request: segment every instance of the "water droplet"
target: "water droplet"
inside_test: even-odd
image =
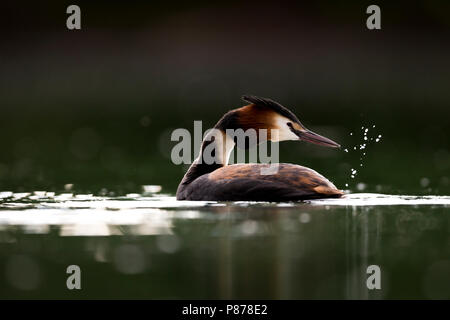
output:
[[[430,181],[428,178],[424,177],[420,180],[420,183],[422,187],[427,187],[429,185]]]
[[[122,273],[127,274],[137,274],[142,273],[145,269],[147,265],[146,257],[143,251],[139,246],[132,244],[124,244],[117,247],[114,251],[114,264],[117,270]]]
[[[362,191],[365,189],[366,189],[366,184],[364,183],[358,183],[356,186],[357,190]]]
[[[151,119],[147,116],[143,116],[140,120],[140,122],[141,126],[146,127],[148,127],[150,125],[151,121]]]
[[[301,215],[300,213],[299,219],[301,223],[309,223],[311,219],[311,218],[310,214],[306,213],[302,213]]]
[[[162,187],[159,185],[143,185],[142,187],[144,194],[155,193],[157,193],[161,191]]]
[[[247,220],[240,225],[241,232],[246,235],[251,235],[257,233],[259,228],[259,223],[255,221],[251,220]]]
[[[159,250],[166,253],[174,253],[178,250],[180,246],[180,242],[178,237],[175,235],[162,235],[157,237],[156,243]]]

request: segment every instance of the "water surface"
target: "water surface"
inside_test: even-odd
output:
[[[398,196],[366,193],[348,194],[342,199],[329,199],[293,203],[176,201],[173,196],[161,194],[130,194],[118,197],[65,193],[41,192],[25,193],[0,192],[0,298],[250,298],[313,299],[317,298],[362,299],[397,298],[450,298],[450,229],[449,216],[450,196]],[[73,264],[79,265],[82,271],[82,291],[71,291],[66,288],[66,267]],[[382,276],[382,290],[367,290],[367,266],[380,265]]]

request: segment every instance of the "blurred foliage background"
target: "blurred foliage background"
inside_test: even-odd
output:
[[[25,4],[6,0],[0,14],[0,190],[27,191],[42,189],[53,191],[62,190],[65,183],[73,183],[77,191],[99,193],[103,188],[119,193],[138,191],[142,184],[160,184],[166,192],[174,192],[187,167],[172,165],[170,133],[175,128],[193,129],[193,120],[203,120],[203,129],[211,127],[227,110],[242,106],[241,94],[253,94],[271,98],[290,108],[306,126],[341,143],[344,149],[337,151],[296,142],[285,142],[280,145],[280,161],[301,164],[314,168],[335,182],[338,187],[359,191],[424,194],[449,194],[450,40],[449,1],[378,1],[382,15],[382,30],[370,31],[365,26],[369,1],[352,2],[276,3],[256,1],[188,1],[125,2],[119,1],[77,1],[82,13],[82,30],[70,31],[66,29],[67,1],[42,1]],[[369,127],[369,136],[382,135],[382,141],[368,144],[365,156],[352,148],[363,143],[362,126]],[[352,167],[359,170],[354,180],[349,176]]]

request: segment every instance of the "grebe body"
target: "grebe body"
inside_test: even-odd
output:
[[[235,145],[235,140],[229,136],[227,129],[256,129],[265,129],[269,130],[266,140],[274,141],[295,140],[301,140],[329,147],[341,147],[335,142],[312,132],[305,128],[293,113],[278,103],[269,99],[252,96],[244,96],[243,100],[252,104],[228,112],[221,118],[214,128],[223,139],[211,139],[206,137],[202,143],[199,156],[191,165],[178,187],[176,196],[178,200],[242,201],[292,201],[323,198],[334,198],[343,196],[343,192],[339,190],[326,178],[312,169],[294,164],[281,163],[276,165],[276,169],[273,174],[261,174],[267,168],[267,164],[238,164],[228,165],[228,158]],[[208,164],[208,161],[202,161],[206,148],[210,148],[212,144],[218,151],[215,155],[218,161]],[[273,129],[277,130],[277,135],[269,134]],[[257,143],[264,142],[258,138]],[[246,148],[250,146],[241,146],[237,147]]]
[[[327,197],[339,197],[343,194],[335,186],[324,177],[315,171],[306,167],[290,164],[280,163],[278,174],[268,175],[260,175],[263,164],[239,164],[227,165],[212,172],[201,176],[185,187],[182,186],[177,194],[178,200],[203,200],[226,201],[291,201],[322,198]]]

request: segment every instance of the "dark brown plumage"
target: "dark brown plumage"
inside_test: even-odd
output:
[[[181,190],[177,197],[180,200],[204,200],[227,201],[291,201],[322,198],[327,197],[339,197],[343,195],[343,192],[339,190],[329,181],[314,170],[299,165],[280,163],[276,174],[266,175],[261,175],[261,169],[267,165],[261,164],[235,164],[222,167],[210,173],[201,176]]]

